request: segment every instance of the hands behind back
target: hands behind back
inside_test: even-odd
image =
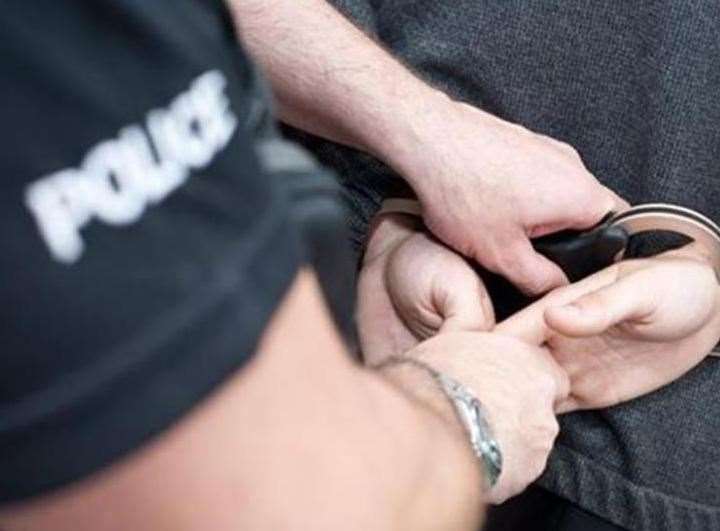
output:
[[[488,494],[488,502],[499,503],[523,491],[543,470],[558,430],[554,407],[566,398],[568,391],[567,377],[545,349],[511,337],[479,331],[492,329],[494,322],[492,308],[480,279],[464,259],[435,240],[414,228],[415,220],[402,216],[386,216],[376,226],[367,249],[359,284],[358,325],[366,363],[376,364],[391,356],[404,355],[416,357],[470,387],[483,403],[503,453],[504,467],[498,483]]]
[[[645,259],[623,261],[570,286],[560,288],[497,326],[496,331],[518,337],[534,344],[545,344],[569,376],[571,384],[570,396],[558,407],[558,412],[612,406],[653,391],[675,380],[702,361],[720,340],[720,288],[713,269],[693,246]]]
[[[606,187],[602,186],[584,165],[578,152],[570,145],[501,119],[467,104],[442,97],[423,112],[418,113],[418,122],[413,129],[414,137],[408,144],[413,149],[400,149],[389,161],[409,182],[417,194],[423,207],[423,218],[430,231],[451,247],[488,269],[505,277],[527,294],[538,295],[567,282],[559,266],[534,251],[529,239],[568,228],[582,229],[596,225],[610,210],[622,210],[627,204]]]
[[[371,234],[360,275],[358,290],[358,327],[362,351],[366,360],[374,364],[389,356],[401,354],[419,343],[441,331],[488,331],[495,325],[492,305],[480,279],[464,258],[415,227],[417,220],[403,215],[391,215],[380,218]]]
[[[572,285],[560,288],[493,328],[493,312],[481,281],[463,258],[417,230],[411,217],[387,216],[374,230],[360,277],[358,318],[361,341],[367,362],[376,363],[391,355],[405,354],[420,357],[472,387],[486,406],[507,459],[505,476],[489,496],[496,503],[520,492],[541,473],[557,432],[554,412],[606,407],[643,395],[676,379],[703,360],[720,338],[720,287],[711,266],[692,246],[647,259],[623,261]],[[493,329],[493,333],[457,333]],[[448,332],[428,341],[423,341],[439,332]]]

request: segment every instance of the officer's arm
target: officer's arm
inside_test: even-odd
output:
[[[426,112],[436,112],[441,103],[450,102],[447,97],[418,78],[323,0],[226,0],[235,18],[243,42],[269,78],[277,101],[278,113],[281,119],[299,128],[369,152],[386,161],[394,161],[416,142],[416,128]]]
[[[460,430],[445,416],[411,399],[385,379],[352,363],[332,326],[312,274],[302,273],[267,329],[256,359],[177,425],[143,449],[84,482],[24,505],[0,510],[0,528],[4,531],[156,530],[317,529],[478,529],[482,508],[478,467]],[[392,381],[415,388],[426,376],[420,371],[396,375]],[[432,409],[448,406],[439,394]]]

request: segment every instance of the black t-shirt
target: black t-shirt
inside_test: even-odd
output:
[[[80,478],[131,450],[172,423],[250,357],[269,318],[304,260],[334,259],[311,245],[322,239],[336,250],[343,231],[331,179],[320,174],[303,153],[278,141],[267,127],[267,106],[259,78],[239,46],[228,14],[220,0],[146,0],[5,1],[0,26],[1,145],[0,252],[0,341],[0,502],[31,496]],[[337,279],[332,287],[336,308],[346,302]],[[314,208],[293,208],[299,200],[316,201]]]

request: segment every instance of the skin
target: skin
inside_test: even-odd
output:
[[[496,330],[548,347],[571,379],[571,394],[558,408],[558,412],[608,407],[653,391],[680,377],[703,360],[720,340],[720,285],[710,264],[699,249],[692,247],[666,253],[650,259],[625,261],[600,272],[576,284],[558,290],[499,325]]]
[[[483,494],[483,477],[463,430],[449,402],[426,372],[402,363],[379,371],[353,363],[334,327],[312,272],[301,273],[268,325],[254,359],[176,424],[141,448],[90,477],[39,498],[0,509],[0,526],[4,531],[165,530],[179,531],[248,529],[473,530],[481,526],[484,499],[499,499],[517,491],[526,471],[516,467],[530,461],[535,475],[542,466],[543,445],[550,446],[557,428],[551,407],[566,398],[568,389],[562,373],[546,350],[500,334],[450,333],[430,339],[407,353],[467,384],[485,402],[509,461],[497,490]],[[516,432],[517,424],[533,425],[534,444],[528,447],[530,432]],[[522,393],[507,392],[507,382],[514,378]]]
[[[708,258],[702,248],[695,244],[651,258],[620,262],[577,283],[556,290],[495,327],[494,332],[513,336],[532,344],[545,346],[570,378],[570,393],[567,399],[555,405],[557,413],[613,406],[653,391],[675,380],[702,361],[720,340],[720,286]],[[444,322],[467,323],[468,329],[474,329],[476,316],[484,311],[485,301],[479,296],[473,304],[464,304],[468,290],[478,290],[470,279],[475,273],[467,263],[458,262],[454,252],[425,237],[423,247],[412,243],[419,229],[403,221],[389,219],[378,223],[367,251],[382,249],[384,275],[377,273],[375,255],[367,261],[361,277],[359,307],[361,338],[367,343],[372,356],[383,357],[397,347],[394,343],[380,344],[378,339],[406,333],[404,347],[410,346],[426,329],[426,324],[418,325],[417,318],[434,295],[432,283],[423,283],[422,278],[453,278],[461,281],[444,283],[445,308],[455,308],[453,315],[441,307],[426,320],[441,330]],[[425,269],[418,283],[418,269],[405,266],[420,263]]]
[[[596,181],[573,147],[502,120],[469,105],[454,100],[420,80],[322,0],[228,0],[244,43],[264,70],[272,86],[280,118],[291,125],[365,151],[384,161],[406,179],[422,201],[424,222],[440,240],[490,270],[502,274],[527,293],[543,293],[566,282],[562,270],[533,250],[528,238],[567,228],[586,228],[595,224],[609,211],[622,209],[624,202]]]
[[[359,280],[358,321],[359,333],[366,363],[372,365],[411,349],[421,352],[436,339],[457,336],[459,341],[442,356],[448,373],[453,374],[468,358],[477,359],[478,353],[467,351],[466,342],[478,331],[490,331],[495,324],[491,304],[480,280],[464,258],[418,230],[415,220],[410,216],[394,215],[382,217],[375,226]],[[510,334],[486,333],[487,338],[497,345],[490,350],[502,355],[484,357],[485,368],[500,376],[492,385],[478,385],[482,390],[479,396],[490,414],[490,422],[501,446],[507,467],[498,484],[489,494],[488,502],[499,503],[521,492],[541,474],[558,431],[554,410],[564,399],[552,399],[546,387],[556,388],[560,397],[568,392],[568,378],[544,348],[535,352],[520,352],[510,339]],[[555,381],[537,380],[532,374],[538,372],[538,362],[546,367],[545,372],[553,375]],[[509,397],[521,404],[519,408],[506,402]],[[463,371],[459,369],[459,380],[468,383]],[[424,344],[422,339],[435,336]]]
[[[0,525],[7,530],[146,530],[344,528],[371,529],[476,529],[481,522],[482,480],[461,429],[447,403],[422,371],[404,369],[373,370],[352,365],[332,325],[311,274],[302,274],[264,336],[256,360],[179,423],[140,450],[93,476],[44,497],[0,510]],[[424,219],[439,238],[493,270],[502,273],[527,292],[542,292],[565,281],[555,267],[531,251],[527,238],[567,227],[582,228],[593,224],[618,203],[614,195],[595,181],[572,148],[452,100],[418,80],[320,0],[236,1],[229,2],[247,45],[265,67],[277,96],[281,116],[289,123],[368,151],[397,169],[415,189],[425,208]],[[567,380],[548,350],[500,333],[448,332],[421,343],[408,353],[468,384],[485,403],[507,459],[507,470],[488,499],[498,502],[519,491],[540,472],[558,428],[551,410],[568,399]],[[281,382],[283,393],[267,393]],[[491,153],[496,160],[490,165],[482,153]]]
[[[377,363],[390,356],[399,355],[439,332],[458,331],[490,331],[495,325],[492,304],[481,281],[462,256],[452,251],[421,230],[414,216],[388,215],[380,217],[373,228],[365,254],[358,284],[357,320],[362,353],[368,363]]]
[[[486,500],[497,505],[520,493],[542,473],[559,429],[554,409],[566,400],[569,392],[569,380],[547,349],[532,346],[511,336],[498,333],[455,332],[440,334],[412,350],[422,359],[427,360],[426,349],[437,351],[435,341],[442,341],[447,344],[442,356],[443,372],[456,378],[475,389],[485,409],[495,437],[503,453],[503,472],[494,488],[487,493]],[[483,364],[482,381],[469,372],[466,367],[479,362]],[[478,350],[473,338],[484,337],[486,351]]]
[[[557,366],[545,349],[496,333],[445,333],[406,352],[468,384],[486,403],[509,463],[494,493],[482,494],[483,478],[454,412],[425,372],[394,368],[378,370],[352,364],[328,317],[312,274],[302,274],[267,330],[254,361],[172,428],[110,467],[51,494],[0,510],[0,525],[5,531],[70,530],[312,529],[478,529],[484,500],[501,500],[523,488],[527,462],[536,476],[557,430],[551,407],[566,397],[568,387]],[[461,136],[484,134],[492,141],[492,117],[457,103],[420,81],[322,1],[228,1],[245,44],[263,65],[273,86],[282,118],[287,122],[366,151],[384,159],[406,177],[426,205],[437,205],[425,217],[444,239],[471,255],[485,243],[473,240],[476,231],[443,232],[442,196],[457,188],[492,204],[497,198],[483,167],[457,167],[432,184],[427,163],[448,158],[441,153],[419,156],[416,143],[431,145],[447,133],[439,126],[449,119],[468,128]],[[526,163],[533,167],[543,160],[569,159],[569,180],[588,173],[569,149],[510,125],[502,143],[509,150],[531,137],[543,144]],[[596,198],[598,220],[613,197],[589,176],[589,193]],[[518,279],[522,286],[540,289],[563,280],[552,270],[549,279]],[[465,165],[478,144],[460,140],[447,151],[463,150]],[[554,220],[536,226],[515,226],[517,238],[554,225]],[[527,406],[528,393],[508,393],[504,383],[512,378],[535,399]],[[502,269],[508,265],[487,254],[488,266]],[[569,223],[584,225],[597,221],[586,215]],[[532,432],[514,433],[520,423],[535,427]],[[474,223],[475,212],[467,210],[462,218]],[[454,180],[453,175],[472,175],[471,180]]]

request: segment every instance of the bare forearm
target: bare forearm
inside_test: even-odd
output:
[[[337,522],[347,521],[350,514],[358,529],[475,529],[482,506],[481,492],[482,480],[477,461],[448,401],[429,376],[422,371],[397,369],[378,371],[355,366],[347,356],[339,355],[343,347],[325,315],[312,312],[322,307],[316,285],[310,294],[287,301],[268,333],[269,339],[261,349],[268,365],[258,367],[256,376],[258,399],[267,402],[267,388],[282,374],[303,375],[302,381],[284,387],[292,396],[278,395],[283,417],[299,420],[299,424],[288,420],[273,423],[271,433],[259,434],[258,443],[268,440],[297,440],[295,446],[284,455],[281,470],[300,490],[321,500],[333,499],[333,508],[324,509]],[[312,499],[300,500],[291,512],[297,514],[314,505]],[[256,469],[258,476],[267,478],[267,469],[263,466]],[[257,425],[258,421],[249,418],[246,425]],[[300,443],[299,432],[306,434]]]
[[[448,98],[417,78],[323,0],[229,0],[244,43],[264,69],[272,84],[281,118],[290,124],[317,134],[367,151],[390,163],[413,145],[414,129],[426,114]]]
[[[378,388],[371,391],[378,407],[371,410],[372,423],[381,429],[381,439],[387,443],[391,442],[392,454],[385,454],[385,461],[393,464],[385,470],[391,474],[398,474],[393,481],[400,497],[392,497],[400,503],[402,513],[394,515],[397,529],[417,529],[472,530],[480,528],[485,505],[483,490],[485,479],[481,473],[480,463],[471,451],[467,435],[460,425],[449,401],[427,374],[411,366],[383,370],[383,375],[390,384],[385,391]],[[373,376],[371,387],[377,385],[377,378]]]
[[[482,507],[478,466],[463,435],[456,432],[441,396],[408,394],[404,389],[429,388],[423,372],[378,373],[352,365],[324,312],[315,283],[304,274],[267,331],[256,360],[157,442],[93,478],[42,500],[0,512],[0,528],[10,531],[144,530],[265,529],[476,529]]]

